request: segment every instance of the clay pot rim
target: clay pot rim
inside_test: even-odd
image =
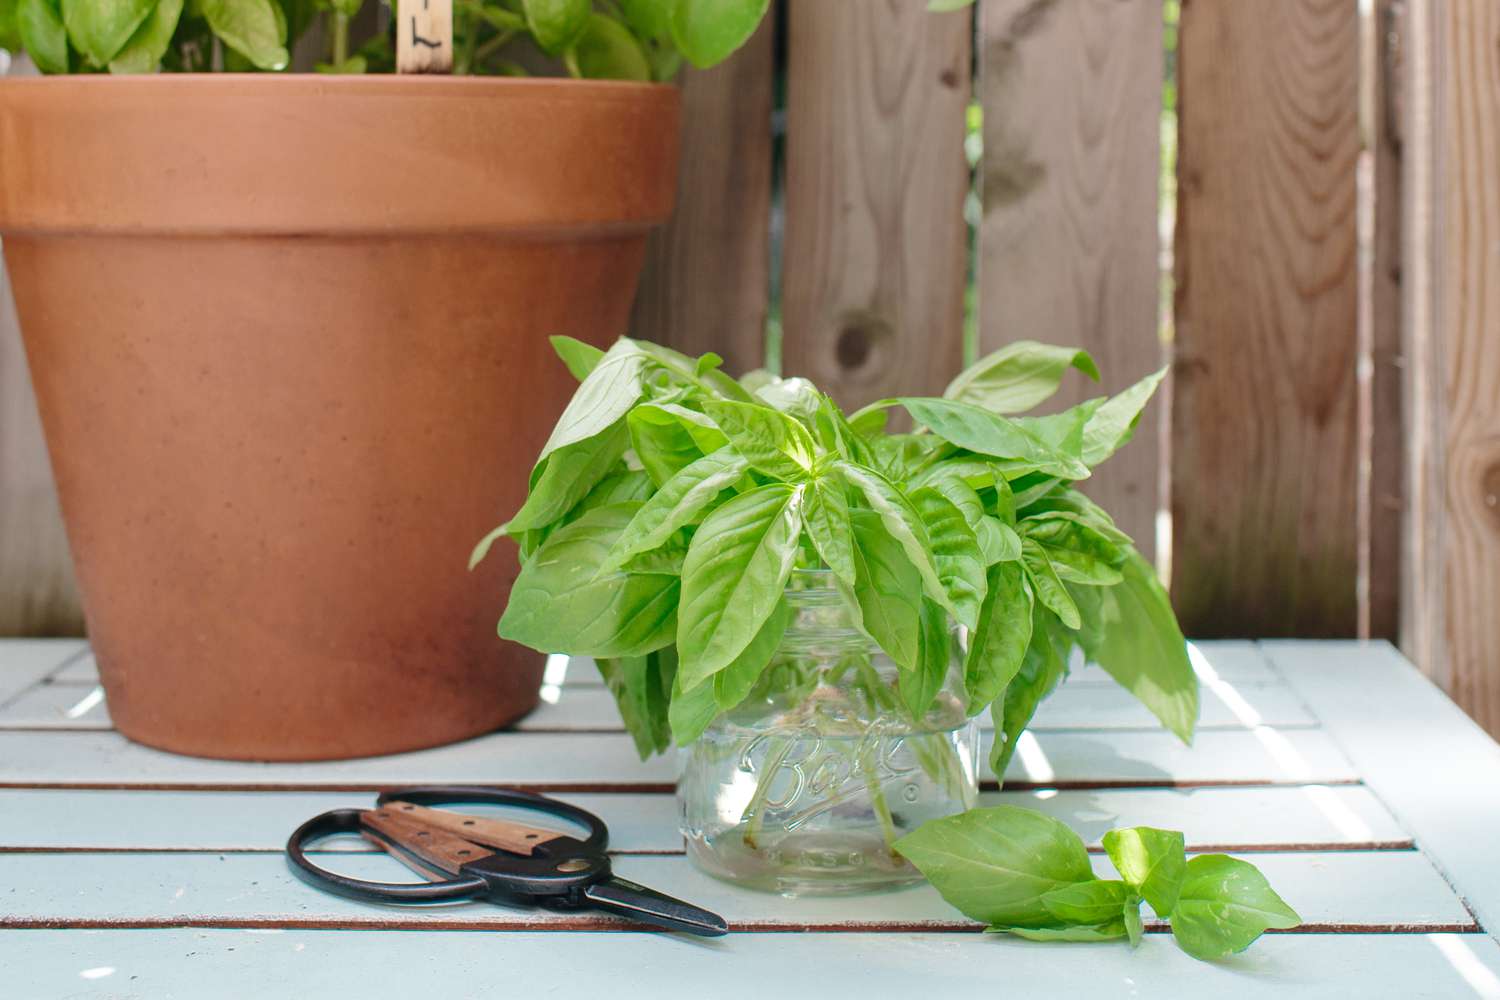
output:
[[[9,236],[340,236],[382,234],[500,234],[521,240],[636,235],[667,220],[674,205],[681,90],[673,84],[543,78],[251,73],[0,78],[0,231]]]

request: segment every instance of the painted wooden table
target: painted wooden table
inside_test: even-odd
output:
[[[1062,817],[1093,842],[1117,824],[1183,828],[1191,850],[1249,854],[1307,922],[1298,932],[1267,935],[1247,953],[1213,966],[1182,955],[1166,933],[1149,934],[1142,946],[1037,944],[980,933],[927,887],[861,898],[792,900],[737,889],[698,874],[683,857],[672,795],[674,759],[639,763],[590,664],[553,658],[541,708],[517,728],[456,746],[387,758],[309,765],[227,763],[175,757],[131,744],[111,729],[91,656],[80,641],[0,641],[0,997],[316,997],[354,990],[363,998],[504,996],[721,997],[816,994],[831,997],[1019,995],[1193,997],[1500,997],[1500,749],[1389,647],[1342,642],[1202,643],[1193,656],[1205,686],[1197,744],[1181,748],[1096,670],[1082,669],[1045,706],[1002,791],[985,792],[985,801],[1022,804]],[[316,811],[370,801],[369,789],[433,782],[505,784],[555,792],[598,812],[610,825],[620,873],[721,912],[737,932],[715,942],[623,930],[610,919],[467,904],[420,910],[363,905],[316,892],[293,878],[279,852],[290,829]],[[329,846],[343,871],[399,878],[396,862],[355,844]]]

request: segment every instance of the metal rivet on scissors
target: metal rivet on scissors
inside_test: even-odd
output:
[[[483,898],[506,902],[522,901],[555,909],[597,908],[663,928],[707,936],[727,934],[727,926],[721,916],[613,875],[606,852],[607,826],[590,812],[557,800],[524,792],[466,787],[422,787],[380,794],[374,809],[333,809],[306,822],[293,833],[285,850],[295,873],[314,886],[354,899],[386,903],[429,903]],[[425,877],[437,880],[423,883],[385,883],[352,878],[325,869],[311,862],[304,851],[314,841],[332,834],[360,833]],[[591,831],[583,841],[554,830],[433,807],[464,804],[482,804],[524,808],[574,823]]]

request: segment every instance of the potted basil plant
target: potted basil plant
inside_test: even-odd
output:
[[[540,448],[569,387],[538,330],[606,341],[624,330],[649,230],[670,216],[678,163],[679,94],[667,81],[682,57],[703,66],[727,57],[757,26],[768,0],[457,0],[455,76],[359,75],[391,66],[391,33],[355,47],[347,30],[361,0],[0,0],[0,47],[23,47],[47,77],[0,80],[0,231],[93,642],[114,723],[129,738],[174,751],[229,758],[315,759],[395,752],[464,738],[501,725],[534,707],[543,663],[527,650],[493,643],[490,602],[514,574],[498,562],[486,568],[483,592],[470,586],[462,565],[474,538],[525,493],[509,470]],[[293,44],[317,20],[328,43],[319,74],[283,74]],[[583,79],[524,78],[525,67]]]
[[[1002,779],[1038,706],[1067,677],[1075,652],[1098,664],[1184,741],[1192,739],[1199,692],[1180,629],[1152,568],[1079,484],[1127,440],[1165,372],[1155,372],[1121,393],[1044,416],[1018,416],[1048,399],[1070,368],[1097,379],[1093,360],[1078,350],[1018,341],[959,374],[941,398],[891,398],[847,416],[809,381],[754,372],[737,381],[720,371],[716,355],[693,359],[650,343],[621,338],[608,351],[556,337],[556,349],[580,384],[531,470],[529,495],[514,517],[480,542],[470,564],[478,564],[501,535],[518,542],[521,569],[499,624],[499,635],[541,651],[593,658],[642,757],[679,745],[690,749],[678,793],[691,857],[714,875],[782,893],[837,892],[915,882],[922,876],[892,844],[921,825],[974,805],[981,738],[975,717],[987,712],[994,725],[988,765]],[[886,430],[894,408],[907,411],[919,429],[906,434]]]

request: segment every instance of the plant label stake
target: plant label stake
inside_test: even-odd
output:
[[[450,73],[453,65],[453,35],[452,0],[398,0],[397,73]]]

